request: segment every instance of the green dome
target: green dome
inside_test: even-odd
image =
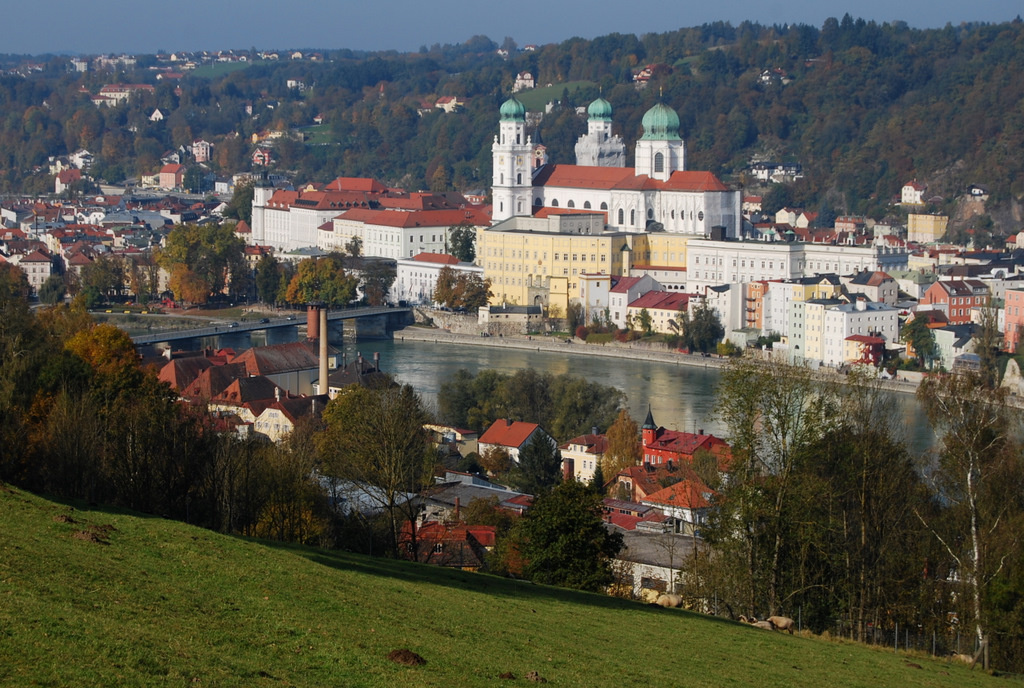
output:
[[[641,138],[645,140],[681,140],[679,133],[680,121],[677,113],[672,109],[662,103],[658,103],[644,114],[642,121],[644,132]]]
[[[610,103],[601,97],[591,103],[588,108],[588,119],[595,120],[611,121],[612,117],[612,107]]]
[[[525,121],[526,107],[513,96],[502,104],[500,108],[500,119],[503,121]]]

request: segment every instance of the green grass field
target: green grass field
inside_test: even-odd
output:
[[[520,92],[514,95],[531,111],[543,111],[545,106],[548,102],[561,100],[564,89],[573,94],[581,88],[595,86],[594,82],[588,81],[572,81]],[[589,103],[579,103],[585,106]]]
[[[211,79],[218,78],[232,72],[241,70],[256,65],[267,64],[267,61],[255,60],[257,61],[235,62],[221,62],[202,65],[191,71],[190,74],[197,77]]]
[[[175,522],[116,511],[56,503],[0,485],[0,684],[66,686],[487,686],[524,684],[527,672],[536,671],[553,686],[945,686],[961,688],[1006,683],[960,665],[853,645],[756,630],[727,621],[600,596],[555,589],[483,575],[224,536]],[[427,660],[424,666],[406,667],[387,660],[389,652],[407,648]],[[516,681],[498,679],[510,671]]]

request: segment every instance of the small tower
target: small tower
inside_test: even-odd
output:
[[[657,435],[658,426],[655,424],[650,406],[649,406],[647,415],[641,429],[642,431],[642,443],[644,450],[653,443]]]
[[[492,145],[492,222],[496,223],[514,216],[531,216],[533,149],[532,141],[526,136],[525,106],[512,96],[500,108],[499,132]]]
[[[575,146],[577,166],[625,167],[625,145],[620,137],[612,134],[612,106],[606,99],[598,98],[588,106],[588,133],[579,138]]]
[[[662,103],[658,103],[644,114],[642,124],[644,132],[641,138],[637,141],[635,151],[635,171],[637,175],[645,175],[660,181],[667,181],[673,172],[685,170],[685,144],[679,134],[680,122],[677,113],[671,108]]]

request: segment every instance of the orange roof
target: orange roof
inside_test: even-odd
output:
[[[532,434],[540,427],[536,424],[517,421],[510,421],[506,419],[498,419],[479,437],[478,444],[488,444],[514,448],[520,448]]]
[[[455,257],[447,254],[425,252],[417,254],[413,258],[414,261],[452,265],[458,264],[459,260]]]
[[[706,508],[710,506],[710,497],[716,493],[698,480],[682,480],[648,496],[642,501],[669,507],[691,509]]]
[[[327,190],[344,191],[355,191],[373,193],[382,193],[387,191],[387,187],[375,179],[366,178],[338,177],[327,185]]]

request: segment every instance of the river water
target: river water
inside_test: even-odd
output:
[[[720,437],[727,437],[728,433],[714,415],[715,390],[721,375],[717,369],[684,366],[648,360],[607,358],[564,353],[477,346],[444,342],[396,341],[380,340],[344,344],[347,360],[352,361],[357,352],[370,359],[376,351],[381,354],[381,369],[394,375],[398,381],[413,386],[429,406],[434,407],[441,384],[451,378],[458,369],[465,369],[474,374],[481,370],[491,369],[510,374],[520,369],[529,367],[556,375],[567,373],[617,388],[626,394],[626,406],[637,423],[643,423],[649,405],[656,423],[670,429],[691,432],[702,430]],[[908,394],[894,393],[903,422],[906,443],[916,454],[926,451],[934,444],[934,436],[915,397]]]

